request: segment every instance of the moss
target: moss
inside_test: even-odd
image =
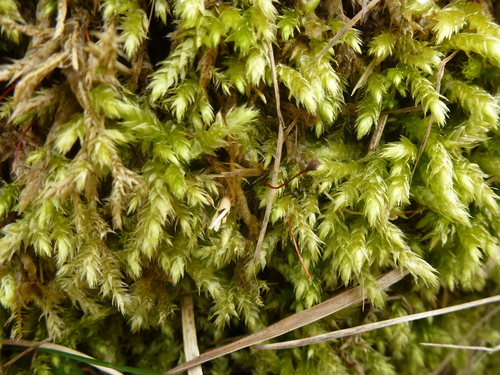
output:
[[[102,359],[165,372],[183,359],[179,307],[180,295],[194,292],[199,341],[203,350],[226,338],[259,330],[291,314],[319,303],[346,286],[361,285],[371,307],[357,307],[352,315],[317,322],[287,335],[296,339],[354,325],[453,304],[494,294],[500,265],[498,188],[500,171],[498,72],[500,61],[500,28],[491,14],[494,2],[374,1],[363,12],[361,1],[175,1],[106,0],[90,3],[78,0],[32,1],[37,8],[35,20],[13,0],[0,1],[0,48],[10,54],[0,67],[5,92],[0,101],[1,150],[0,223],[0,295],[5,337],[39,340],[49,337]],[[489,308],[484,307],[428,322],[381,331],[347,340],[276,352],[242,351],[206,366],[213,374],[246,371],[258,373],[420,373],[435,370],[447,351],[418,345],[424,341],[458,343]],[[468,365],[472,373],[491,373],[499,361],[492,355],[477,361],[463,356],[447,365],[451,372]],[[396,266],[412,275],[385,294],[378,289],[374,278]],[[51,374],[56,372],[55,357],[44,353],[30,363],[24,362],[11,371]],[[500,333],[491,320],[489,334],[475,330],[467,342],[483,339],[494,346]],[[210,225],[221,199],[230,199],[230,208],[221,227]],[[320,165],[273,192],[261,179],[278,186],[305,169],[314,157]],[[293,235],[312,279],[308,279],[295,253]],[[272,168],[279,147],[284,146],[279,168]],[[270,198],[269,226],[261,226]],[[23,38],[31,40],[26,53]],[[261,252],[254,263],[256,245]]]

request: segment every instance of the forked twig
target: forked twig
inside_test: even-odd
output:
[[[201,354],[201,355],[167,372],[167,374],[178,374],[188,369],[214,359],[276,337],[319,320],[338,311],[363,301],[365,297],[361,287],[357,286],[342,293],[324,302],[290,316],[258,332],[226,345]],[[377,281],[381,290],[385,289],[403,279],[409,272],[396,269],[394,269],[379,277]]]
[[[303,346],[354,335],[402,323],[426,318],[450,313],[482,305],[496,302],[500,302],[500,295],[490,297],[471,302],[445,308],[410,315],[368,324],[327,333],[308,338],[278,343],[262,345],[254,345],[253,348],[260,349],[285,349]]]
[[[278,120],[278,132],[276,150],[272,178],[272,185],[276,185],[281,159],[282,150],[284,141],[284,127],[285,129],[284,120],[281,112],[280,103],[280,96],[273,50],[271,42],[268,42],[269,56],[272,74]],[[266,232],[275,195],[275,190],[270,190],[265,212],[254,256],[254,266],[257,266]]]

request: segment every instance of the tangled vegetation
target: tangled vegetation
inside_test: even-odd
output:
[[[184,362],[180,301],[182,295],[193,294],[199,348],[204,351],[230,339],[258,331],[294,313],[307,309],[352,286],[359,286],[366,301],[286,334],[285,338],[298,339],[348,327],[430,310],[498,294],[500,279],[500,218],[499,211],[500,163],[499,94],[500,80],[500,13],[492,0],[465,1],[401,0],[303,0],[274,2],[270,0],[0,0],[0,81],[2,85],[0,107],[0,316],[4,337],[40,341],[47,338],[105,361],[164,372]],[[421,342],[494,346],[500,342],[499,315],[480,320],[496,307],[488,306],[327,342],[282,351],[245,349],[204,364],[206,374],[397,374],[444,373],[493,374],[500,358],[463,350],[446,360],[449,349],[420,346]],[[54,354],[36,352],[2,369],[5,374],[76,374],[79,365]],[[384,292],[376,278],[395,267],[410,275]],[[4,345],[3,362],[20,352]],[[278,189],[269,187],[283,184],[302,171],[301,175]]]

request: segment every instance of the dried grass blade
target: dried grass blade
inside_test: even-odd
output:
[[[471,350],[484,351],[491,353],[495,352],[500,351],[500,345],[498,345],[492,348],[490,348],[482,346],[466,346],[456,345],[446,344],[426,343],[421,343],[421,345],[425,346],[446,348],[459,349]]]
[[[204,353],[194,359],[172,369],[166,373],[171,375],[180,373],[188,369],[214,359],[276,337],[319,320],[338,311],[355,304],[362,302],[365,298],[362,292],[362,288],[357,286],[309,309],[302,311],[284,319],[270,326],[263,330],[226,345]],[[403,279],[409,273],[398,269],[394,269],[379,277],[377,280],[381,290],[385,289]]]
[[[187,361],[199,356],[199,350],[197,342],[194,309],[192,294],[186,294],[182,296],[181,302],[182,324],[184,347],[185,354]],[[188,375],[203,375],[202,367],[199,365],[188,370]]]
[[[15,340],[5,339],[3,341],[3,345],[8,345],[26,347],[31,347],[47,349],[53,350],[64,353],[75,355],[82,357],[92,359],[96,359],[83,353],[66,347],[61,345],[49,343],[44,343],[40,345],[36,342],[24,340]],[[96,368],[105,373],[112,375],[123,375],[123,373],[119,371],[106,367],[98,365],[90,364],[92,366]]]
[[[272,344],[260,345],[251,346],[257,349],[265,349],[269,350],[293,348],[317,343],[354,335],[394,325],[402,323],[426,318],[446,314],[487,304],[496,302],[500,302],[500,295],[458,305],[440,309],[410,315],[368,324],[332,332],[304,339],[290,341]]]
[[[282,150],[284,141],[284,127],[285,129],[284,120],[281,112],[280,103],[280,96],[276,70],[273,49],[271,42],[268,42],[269,55],[272,74],[275,97],[277,114],[279,123],[275,158],[272,176],[272,185],[276,185],[281,159]],[[270,190],[265,212],[254,256],[254,266],[257,266],[266,232],[275,195],[275,190]]]

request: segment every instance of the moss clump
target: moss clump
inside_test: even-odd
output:
[[[49,337],[101,359],[165,372],[183,360],[179,307],[181,294],[194,292],[199,343],[203,350],[226,338],[257,331],[287,316],[317,304],[348,285],[360,285],[372,307],[353,308],[290,333],[289,338],[301,338],[344,327],[422,311],[492,295],[500,279],[499,214],[500,155],[499,108],[500,31],[491,1],[302,1],[106,0],[102,1],[52,0],[26,1],[0,0],[0,81],[5,83],[0,108],[1,185],[0,190],[0,316],[5,325],[3,336],[39,340]],[[258,373],[353,373],[414,374],[436,370],[448,349],[423,348],[419,342],[458,343],[471,330],[466,343],[499,344],[498,321],[489,320],[479,327],[473,325],[492,307],[482,307],[459,314],[378,331],[348,340],[283,351],[242,351],[212,362],[205,368],[215,374],[243,371]],[[63,367],[57,356],[45,354],[3,370],[9,373],[53,374]],[[499,356],[473,357],[461,351],[447,367],[450,373],[466,366],[478,374],[493,373]],[[375,277],[396,266],[412,274],[385,294],[377,286]],[[208,229],[222,197],[231,202],[219,231]],[[304,169],[313,157],[321,165],[274,192],[259,179],[280,185]],[[293,235],[312,279],[308,279],[294,251]],[[267,212],[270,225],[261,225]]]

